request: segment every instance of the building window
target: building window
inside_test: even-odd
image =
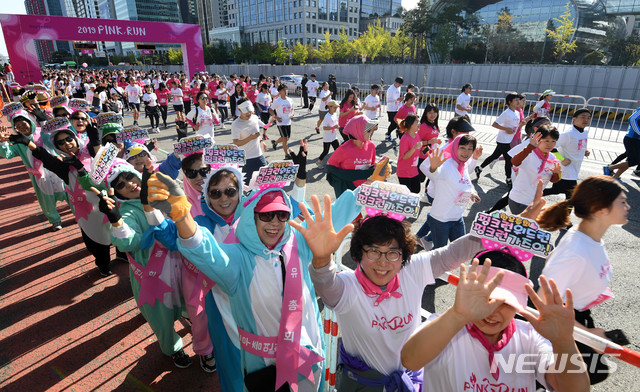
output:
[[[306,29],[307,33],[310,33],[311,31],[311,26],[310,24],[306,24]]]
[[[316,33],[317,32],[316,30],[316,26],[314,23],[312,26],[312,33]]]

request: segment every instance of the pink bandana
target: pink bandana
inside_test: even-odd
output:
[[[489,357],[490,369],[495,369],[491,373],[495,380],[497,381],[499,377],[499,370],[497,366],[494,362],[494,353],[499,351],[507,345],[515,332],[516,328],[515,320],[511,320],[510,324],[503,330],[501,339],[494,345],[490,343],[486,337],[478,327],[473,323],[467,323],[466,328],[470,335],[478,340],[489,353]]]
[[[458,165],[458,171],[462,177],[464,171],[465,163],[459,159],[458,152],[458,148],[460,143],[460,139],[466,135],[458,135],[443,151],[443,157],[446,159],[452,158]]]
[[[377,306],[384,300],[391,297],[398,298],[402,297],[402,294],[397,292],[399,285],[399,280],[397,275],[387,284],[387,288],[383,291],[380,287],[369,280],[362,271],[360,267],[355,269],[355,275],[358,281],[361,285],[364,291],[368,296],[373,297],[378,296],[374,303],[374,306]]]
[[[553,157],[551,153],[544,154],[536,147],[534,150],[534,152],[538,158],[540,158],[542,162],[538,169],[538,173],[542,173],[547,162],[554,163],[552,162],[559,161]]]

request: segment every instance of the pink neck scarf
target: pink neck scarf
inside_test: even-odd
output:
[[[544,154],[536,147],[534,150],[534,152],[538,158],[540,158],[542,162],[538,169],[538,173],[542,173],[547,162],[548,162],[552,163],[556,161],[556,159],[554,159],[550,153]]]
[[[480,342],[489,353],[489,357],[490,369],[495,369],[491,373],[495,380],[497,381],[499,377],[499,370],[496,364],[494,364],[494,353],[499,351],[507,345],[512,337],[516,330],[516,325],[514,320],[511,320],[510,324],[503,330],[501,339],[494,345],[489,342],[487,338],[477,326],[472,322],[467,324],[466,328],[469,334]]]
[[[458,154],[458,148],[460,143],[460,139],[466,135],[459,135],[443,150],[444,154],[443,155],[445,159],[452,158],[458,165],[458,171],[462,177],[466,162],[460,161]]]
[[[380,287],[369,280],[362,271],[360,267],[355,268],[355,275],[358,281],[362,287],[364,292],[369,296],[373,297],[378,296],[374,303],[374,306],[377,306],[384,300],[391,297],[398,298],[402,297],[402,294],[397,292],[399,285],[399,280],[397,275],[387,284],[387,288],[383,291]]]

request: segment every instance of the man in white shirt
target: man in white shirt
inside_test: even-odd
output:
[[[140,86],[136,85],[134,77],[129,77],[129,85],[125,87],[125,92],[127,96],[130,109],[133,111],[133,118],[134,120],[133,125],[138,125],[139,112],[140,108],[140,97],[142,93]]]
[[[260,128],[263,124],[254,114],[254,110],[253,106],[249,100],[245,98],[241,98],[238,102],[238,109],[240,114],[233,122],[231,126],[231,132],[233,143],[239,147],[245,150],[245,154],[246,162],[242,170],[245,175],[245,185],[248,185],[253,173],[261,167],[266,166],[267,162],[262,152],[260,142]]]
[[[506,183],[510,189],[512,185],[511,175],[512,169],[511,158],[508,152],[511,149],[510,144],[514,136],[520,125],[520,115],[518,111],[520,100],[524,98],[521,94],[514,92],[508,94],[505,99],[506,104],[508,108],[500,115],[492,125],[495,128],[500,129],[496,139],[496,147],[493,153],[485,159],[481,166],[475,168],[476,177],[479,178],[483,168],[487,166],[501,155],[504,156],[505,166]]]
[[[577,180],[583,159],[589,156],[589,150],[587,150],[588,132],[586,128],[590,125],[592,116],[590,111],[585,108],[580,108],[574,112],[572,120],[572,128],[568,131],[561,134],[556,144],[556,148],[565,160],[561,160],[562,172],[561,180],[553,184],[551,188],[546,189],[542,192],[544,196],[564,193],[566,199],[570,198],[574,187],[577,185]]]
[[[272,139],[272,145],[275,150],[281,141],[283,144],[283,149],[285,153],[285,159],[290,159],[288,152],[288,141],[291,135],[291,118],[293,115],[293,103],[291,99],[287,97],[287,86],[283,84],[278,87],[279,97],[273,102],[269,111],[272,116],[276,118],[276,122],[280,133],[280,137],[277,141]]]
[[[317,91],[319,87],[319,83],[316,81],[316,77],[315,73],[310,75],[311,80],[307,81],[306,86],[308,91],[309,103],[309,113],[311,112],[313,108],[316,101],[317,95]]]
[[[400,135],[399,132],[399,128],[397,124],[394,119],[397,112],[400,107],[403,103],[403,97],[401,93],[401,87],[404,81],[402,77],[397,77],[392,85],[388,88],[386,97],[387,99],[387,110],[389,125],[386,135],[386,141],[391,142],[393,141],[391,134],[395,128],[396,132],[396,135],[399,139]]]
[[[457,116],[461,116],[468,115],[472,108],[470,104],[471,96],[470,98],[470,93],[473,87],[470,83],[466,83],[461,89],[461,94],[457,97],[456,103],[455,112]]]
[[[378,95],[379,87],[376,83],[371,86],[371,93],[365,98],[363,107],[364,113],[369,119],[373,120],[377,120],[377,111],[380,107],[380,99]]]

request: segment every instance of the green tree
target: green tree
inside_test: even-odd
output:
[[[169,64],[181,64],[183,59],[182,51],[181,48],[170,48],[167,53],[169,60]]]
[[[292,53],[292,57],[294,61],[300,64],[304,64],[309,56],[309,52],[307,46],[303,45],[299,42],[297,42],[293,49]]]
[[[390,38],[388,48],[388,52],[391,57],[396,57],[399,61],[403,61],[410,56],[411,52],[410,42],[411,38],[405,34],[404,28],[401,28],[396,31],[395,36]]]
[[[338,39],[332,42],[333,49],[334,53],[333,58],[340,62],[344,62],[351,54],[353,50],[352,43],[354,41],[349,41],[349,36],[344,26],[342,26],[340,32],[339,30]]]
[[[602,65],[604,61],[605,57],[604,53],[601,52],[597,50],[595,50],[585,55],[582,61],[583,64],[592,65]]]
[[[330,33],[327,29],[324,34],[324,41],[320,43],[318,50],[318,57],[321,61],[325,63],[334,57],[333,45],[330,38]]]
[[[234,44],[234,45],[230,53],[235,63],[241,63],[250,59],[252,51],[251,47],[244,45],[245,44],[241,45]]]
[[[354,47],[358,55],[366,55],[369,60],[373,62],[377,56],[378,57],[390,38],[390,33],[382,27],[380,20],[377,20],[375,25],[369,25],[364,33],[360,37],[353,41]]]
[[[559,25],[554,29],[547,29],[545,30],[549,38],[553,41],[555,50],[554,53],[560,61],[568,54],[575,51],[577,47],[574,36],[576,29],[574,26],[575,19],[571,18],[570,1],[566,5],[566,11],[558,18],[553,18]]]
[[[276,47],[273,51],[272,56],[273,59],[276,64],[285,64],[289,57],[289,50],[286,48],[281,40],[279,40]]]

